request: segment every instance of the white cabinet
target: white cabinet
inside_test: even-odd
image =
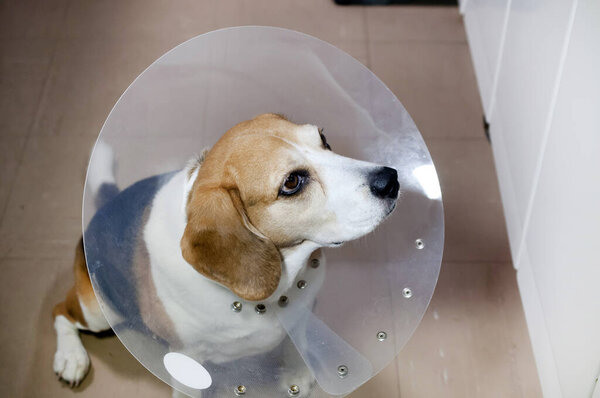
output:
[[[513,191],[515,203],[511,205],[517,213],[510,215],[517,221],[509,225],[515,265],[519,265],[518,257],[522,240],[522,231],[526,226],[532,191],[536,178],[549,126],[549,119],[558,79],[558,74],[570,26],[569,22],[574,0],[517,1],[511,2],[505,35],[503,53],[498,73],[496,95],[489,119],[490,123],[500,119],[502,126],[502,139],[507,158],[503,159],[496,157],[496,162],[503,162],[508,165],[508,174],[500,180],[501,188]],[[495,156],[500,152],[494,149]]]
[[[473,61],[476,72],[476,76],[486,117],[490,114],[492,103],[493,93],[495,89],[495,78],[502,49],[502,41],[508,7],[509,0],[468,0],[464,5],[464,19]]]
[[[482,8],[481,3],[497,4],[497,0],[469,0],[464,11],[467,34],[471,46],[482,97],[490,127],[493,148],[515,267],[543,391],[546,397],[591,397],[600,369],[600,203],[600,2],[596,0],[565,0],[527,1],[509,0],[505,29],[489,28],[487,33],[482,33],[486,15],[470,7]],[[479,57],[488,57],[498,54],[498,69],[492,72],[477,66]],[[482,82],[491,82],[492,86],[484,89]]]
[[[600,114],[600,3],[596,0],[579,0],[556,98],[556,106],[550,117],[550,128],[542,161],[537,188],[534,192],[529,227],[525,232],[524,250],[528,255],[553,349],[564,397],[590,397],[596,377],[600,371]]]

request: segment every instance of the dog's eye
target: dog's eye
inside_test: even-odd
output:
[[[289,176],[288,176],[284,184],[284,187],[289,190],[292,190],[297,188],[300,182],[300,178],[297,174],[293,174]]]
[[[332,150],[330,146],[327,142],[325,135],[323,133],[323,129],[321,128],[320,127],[319,132],[320,136],[323,146],[326,150]]]
[[[282,186],[280,189],[280,194],[288,196],[299,192],[302,188],[308,178],[308,173],[305,171],[296,171],[289,174],[284,181]]]

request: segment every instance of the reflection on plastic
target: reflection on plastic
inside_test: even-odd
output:
[[[174,379],[190,388],[197,389],[207,389],[212,383],[212,378],[206,369],[195,360],[183,354],[172,352],[165,355],[163,359],[164,365],[168,372]]]
[[[413,174],[421,186],[426,196],[430,199],[441,199],[441,192],[437,175],[435,169],[433,165],[423,165],[418,167],[413,170]]]

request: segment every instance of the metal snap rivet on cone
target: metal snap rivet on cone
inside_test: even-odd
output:
[[[280,307],[284,307],[287,306],[288,302],[289,302],[289,298],[286,296],[281,296],[278,301],[278,303]]]
[[[345,365],[340,365],[337,370],[338,372],[339,377],[342,378],[346,376],[347,376],[348,372],[348,367]]]
[[[242,309],[242,303],[238,301],[236,301],[232,303],[231,308],[234,312],[240,312]]]
[[[291,385],[288,390],[288,394],[290,397],[294,397],[298,395],[300,392],[300,388],[296,385]]]
[[[256,312],[259,314],[264,314],[266,312],[266,308],[264,304],[257,304],[255,307]]]

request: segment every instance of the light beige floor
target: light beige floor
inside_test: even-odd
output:
[[[80,205],[87,156],[101,125],[120,94],[147,65],[175,45],[198,34],[222,27],[251,24],[283,26],[308,33],[340,46],[372,69],[397,95],[414,118],[430,148],[441,179],[446,215],[446,250],[438,287],[421,325],[397,361],[351,396],[355,398],[392,397],[535,397],[541,395],[510,256],[490,147],[483,137],[480,104],[461,19],[455,8],[388,7],[384,8],[336,7],[331,0],[134,0],[85,1],[81,0],[7,0],[0,2],[0,314],[0,397],[169,397],[170,389],[152,376],[128,354],[115,337],[83,336],[92,358],[92,370],[82,386],[72,391],[55,380],[51,364],[55,344],[50,312],[70,286],[73,249],[81,232]]]

